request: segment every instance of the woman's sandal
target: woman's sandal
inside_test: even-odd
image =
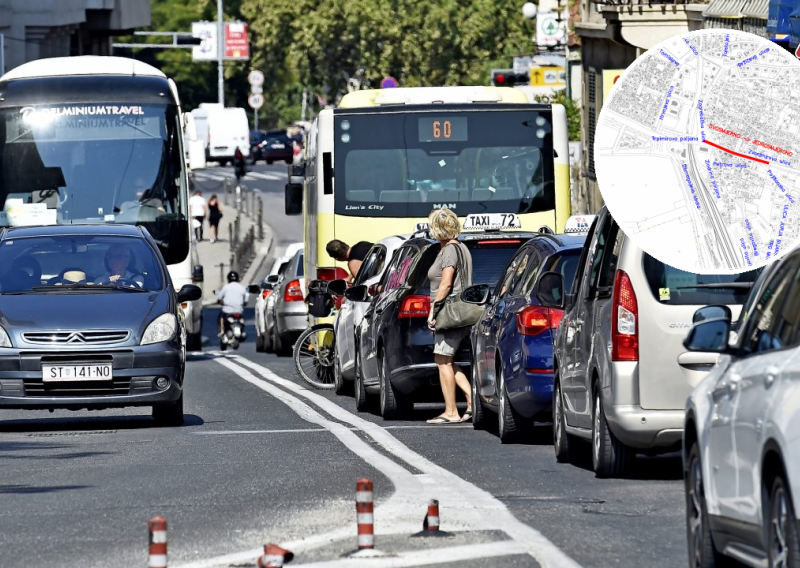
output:
[[[442,415],[441,415],[434,418],[427,420],[427,424],[438,425],[453,424],[457,424],[461,422],[461,419],[450,419]]]
[[[466,410],[463,416],[461,417],[460,422],[468,422],[472,420],[472,411],[470,410]]]

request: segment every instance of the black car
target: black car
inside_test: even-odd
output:
[[[152,406],[154,419],[168,425],[182,425],[186,335],[180,303],[199,299],[201,291],[192,284],[175,291],[156,243],[144,228],[124,225],[5,228],[0,233],[0,408],[35,409],[99,409],[134,406]]]
[[[378,287],[379,292],[372,300],[356,333],[356,367],[355,388],[357,409],[364,410],[368,408],[370,394],[379,394],[381,416],[387,419],[400,417],[412,409],[414,400],[441,400],[441,391],[438,385],[438,373],[434,360],[434,336],[426,325],[430,309],[430,286],[428,271],[440,249],[439,242],[426,238],[412,238],[397,250]],[[473,261],[473,284],[485,283],[494,286],[510,260],[522,244],[533,237],[535,233],[534,232],[470,233],[462,234],[459,238],[470,250]],[[455,358],[456,362],[465,372],[469,372],[470,364],[469,340],[465,340]],[[362,302],[367,296],[366,287],[353,287],[346,293],[349,299]]]
[[[250,155],[253,165],[260,161],[266,161],[267,164],[271,164],[276,161],[284,161],[288,164],[293,163],[293,145],[292,140],[284,130],[278,130],[262,133],[261,139],[254,144],[254,139],[251,135],[251,151]]]

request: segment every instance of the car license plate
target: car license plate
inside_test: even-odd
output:
[[[498,213],[496,214],[471,214],[467,216],[463,226],[463,230],[476,230],[517,228],[521,227],[520,219],[516,214],[510,213]]]
[[[274,149],[284,149],[285,147],[285,145],[281,143],[277,143],[270,146]]]
[[[94,364],[92,365],[42,365],[43,382],[76,381],[112,380],[112,364]]]

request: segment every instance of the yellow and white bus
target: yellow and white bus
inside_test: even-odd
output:
[[[568,140],[565,108],[557,104],[530,104],[522,91],[510,87],[459,87],[403,88],[357,91],[344,96],[338,108],[321,110],[307,136],[305,164],[289,169],[292,174],[286,188],[286,215],[304,215],[305,273],[308,279],[331,277],[336,263],[326,254],[325,245],[334,238],[352,245],[359,241],[375,242],[387,236],[413,233],[426,223],[431,209],[447,206],[460,216],[464,230],[513,229],[538,230],[544,226],[561,233],[570,214]]]

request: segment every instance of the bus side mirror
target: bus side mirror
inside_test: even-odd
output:
[[[302,212],[302,201],[303,183],[294,183],[290,181],[285,187],[285,213],[287,216],[294,215],[300,215]]]
[[[202,265],[195,265],[192,270],[192,282],[204,282],[204,270]]]

